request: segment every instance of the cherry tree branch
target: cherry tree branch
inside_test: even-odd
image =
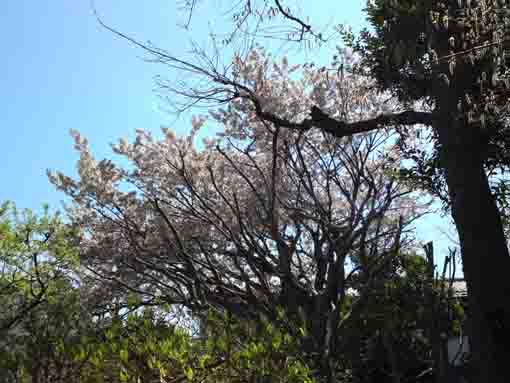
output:
[[[382,114],[372,119],[358,121],[349,123],[332,118],[313,105],[310,115],[311,118],[306,120],[299,124],[289,122],[268,113],[263,112],[257,113],[260,118],[270,121],[281,127],[307,129],[313,127],[317,128],[334,136],[339,138],[382,129],[391,126],[428,125],[432,125],[433,117],[432,113],[426,112],[410,111],[388,114]]]
[[[95,10],[94,10],[97,21],[104,28],[147,52],[155,57],[159,62],[164,63],[173,68],[207,78],[213,83],[223,85],[223,87],[215,87],[203,90],[197,89],[190,89],[188,93],[172,89],[176,94],[195,100],[187,105],[195,107],[198,103],[219,104],[242,98],[250,100],[258,117],[263,121],[269,122],[280,127],[305,131],[315,127],[336,137],[345,137],[377,130],[392,126],[432,125],[433,117],[432,113],[409,110],[397,113],[382,114],[372,119],[352,122],[347,122],[334,119],[315,106],[311,107],[310,116],[301,122],[294,122],[280,117],[264,110],[257,96],[253,90],[237,81],[228,77],[226,73],[221,73],[215,68],[208,68],[176,57],[164,51],[145,44],[134,38],[123,33],[104,23]],[[277,0],[277,5],[282,6]]]

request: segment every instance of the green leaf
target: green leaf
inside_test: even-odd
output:
[[[128,351],[125,349],[121,349],[120,352],[120,358],[122,362],[127,363],[128,361]]]
[[[129,373],[127,371],[123,370],[121,370],[120,373],[120,379],[122,383],[123,381],[123,383],[128,381],[129,379]]]
[[[193,377],[193,371],[191,367],[187,367],[185,371],[185,374],[188,381],[192,381]]]
[[[278,350],[280,347],[282,343],[282,339],[281,334],[277,334],[277,335],[273,337],[272,341],[272,345],[275,350]]]

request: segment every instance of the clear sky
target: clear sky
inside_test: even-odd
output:
[[[68,131],[75,128],[89,139],[94,152],[100,157],[110,156],[109,144],[120,137],[131,137],[136,129],[141,128],[158,132],[161,125],[170,126],[178,132],[184,132],[190,127],[186,120],[178,120],[162,110],[165,105],[154,92],[153,76],[165,73],[165,68],[142,61],[143,53],[99,26],[93,15],[90,0],[49,0],[45,1],[3,0],[0,16],[0,38],[4,59],[0,61],[0,173],[1,179],[0,200],[13,200],[21,208],[37,208],[45,201],[58,208],[63,197],[47,182],[46,169],[60,170],[73,175],[77,158]],[[159,0],[143,1],[96,0],[95,6],[106,23],[143,41],[150,41],[169,50],[176,55],[186,53],[190,36],[199,43],[206,42],[209,28],[223,27],[211,16],[217,14],[218,3],[228,4],[229,0],[206,0],[193,20],[192,34],[186,34],[177,25],[185,22],[185,16],[176,6],[183,1]],[[303,13],[309,15],[311,24],[321,24],[346,22],[357,28],[365,21],[361,11],[364,0],[322,1],[304,1]],[[451,231],[439,217],[425,220],[420,226],[422,239],[442,238],[437,244],[443,253],[449,242],[436,230],[439,226]]]

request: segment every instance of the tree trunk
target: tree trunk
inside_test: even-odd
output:
[[[465,125],[464,121],[452,115],[449,111],[456,110],[454,103],[455,97],[442,96],[439,103],[439,117],[435,128],[439,135],[442,165],[446,172],[446,178],[452,205],[452,213],[460,239],[464,274],[467,284],[469,296],[469,314],[472,325],[470,340],[472,359],[469,382],[510,382],[510,369],[508,365],[510,358],[510,259],[499,211],[489,187],[488,178],[483,167],[484,135],[480,128]]]

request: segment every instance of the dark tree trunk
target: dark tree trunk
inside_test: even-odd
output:
[[[452,205],[452,213],[460,239],[464,273],[469,293],[469,315],[472,322],[470,338],[472,353],[472,365],[470,382],[510,382],[510,369],[508,365],[510,358],[510,259],[499,211],[489,187],[488,179],[483,166],[483,154],[485,150],[484,133],[478,127],[466,126],[464,121],[451,114],[456,108],[452,101],[456,98],[446,96],[439,100],[439,115],[436,128],[441,146],[441,163],[446,172],[446,178]]]

